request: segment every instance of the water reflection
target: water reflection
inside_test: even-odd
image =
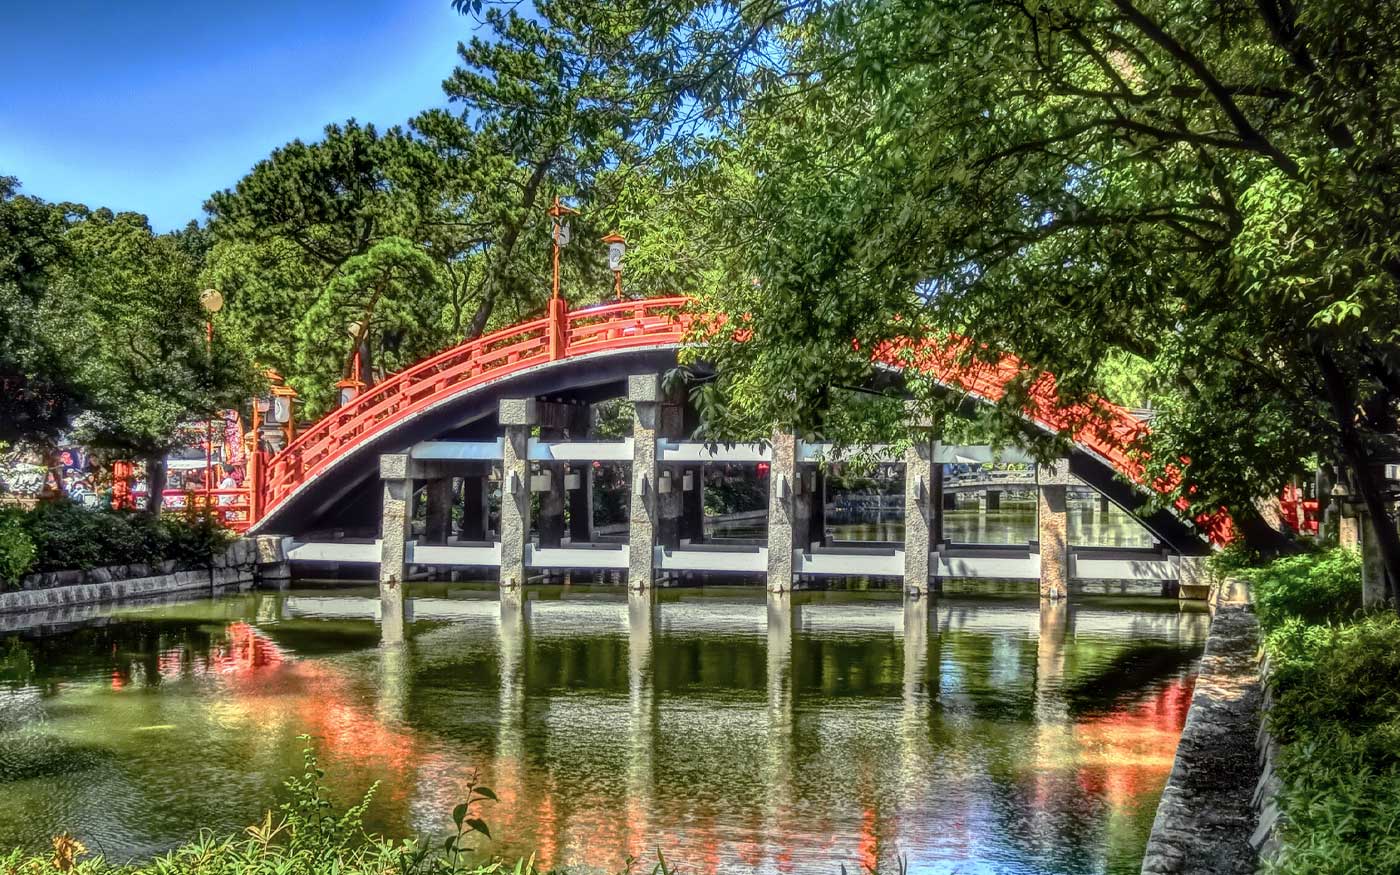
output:
[[[311,733],[342,801],[380,780],[371,826],[394,833],[441,832],[472,768],[503,800],[487,814],[504,855],[538,850],[542,862],[616,871],[627,855],[646,857],[657,846],[694,871],[849,871],[908,858],[912,871],[1135,872],[1190,696],[1191,677],[1205,631],[1204,618],[1159,601],[909,600],[827,592],[767,604],[761,591],[661,591],[658,596],[548,589],[505,611],[490,592],[454,584],[414,591],[405,643],[379,645],[375,590],[250,595],[117,614],[99,626],[13,639],[0,649],[0,843],[41,847],[50,833],[68,829],[117,858],[155,853],[209,826],[232,832],[278,800],[279,782],[298,766],[301,733]]]

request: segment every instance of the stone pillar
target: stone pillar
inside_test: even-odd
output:
[[[1363,510],[1356,518],[1359,531],[1362,560],[1362,599],[1364,608],[1372,608],[1384,606],[1390,592],[1384,560],[1379,548],[1378,537],[1373,527],[1374,519]],[[1380,523],[1394,525],[1393,521],[1384,520]]]
[[[671,550],[680,547],[682,519],[684,511],[683,470],[680,466],[670,465],[658,469],[657,500],[658,523],[656,535],[656,543]],[[674,437],[680,434],[682,410],[678,405],[663,404],[659,406],[658,438]]]
[[[410,535],[413,483],[410,477],[410,461],[407,453],[380,456],[380,475],[382,483],[382,508],[379,585],[381,630],[381,642],[386,645],[402,644],[406,637],[405,597],[404,592],[407,577],[406,544]]]
[[[538,522],[539,546],[544,547],[556,548],[562,545],[565,528],[565,515],[566,491],[564,479],[565,464],[558,462],[541,463],[541,471],[548,474],[548,488],[541,493],[540,516]],[[541,440],[561,440],[565,436],[563,430],[551,428],[541,428]]]
[[[904,513],[904,590],[906,597],[918,598],[928,594],[930,575],[930,552],[934,545],[932,533],[933,514],[932,509],[932,488],[935,445],[926,433],[920,432],[905,452]]]
[[[427,512],[424,542],[433,545],[447,545],[451,530],[451,517],[453,502],[453,479],[449,476],[439,476],[427,480],[424,496]]]
[[[1341,514],[1339,521],[1338,546],[1353,549],[1359,549],[1361,545],[1361,522],[1357,510],[1343,502]]]
[[[630,496],[628,588],[632,590],[650,589],[654,582],[654,550],[659,520],[657,493],[656,445],[661,423],[662,396],[658,376],[654,374],[630,375],[628,383],[628,399],[634,404],[633,441],[634,451],[629,489]]]
[[[705,538],[704,529],[704,466],[698,463],[681,469],[679,488],[682,490],[681,503],[680,538],[692,544],[702,544]]]
[[[569,540],[576,545],[593,541],[593,502],[594,470],[590,461],[570,465],[569,473],[578,479],[577,487],[567,490]],[[591,432],[591,407],[587,405],[578,405],[571,410],[571,419],[568,431],[572,440],[586,440]]]
[[[984,503],[986,511],[999,511],[1001,502],[1001,490],[993,489],[987,489],[984,494],[985,498]]]
[[[569,529],[570,541],[575,544],[590,543],[593,539],[593,502],[594,470],[591,463],[583,462],[571,467],[570,476],[578,478],[578,486],[568,491]]]
[[[809,475],[812,479],[813,487],[810,493],[810,503],[807,541],[821,546],[826,546],[826,512],[827,490],[826,474],[821,466],[817,466],[813,472]]]
[[[1067,492],[1070,479],[1067,460],[1061,459],[1051,463],[1037,466],[1038,499],[1038,524],[1040,559],[1040,594],[1042,598],[1061,599],[1068,596],[1069,570]]]
[[[529,478],[528,445],[531,429],[539,416],[534,399],[501,399],[499,407],[499,422],[505,429],[502,469],[500,534],[501,550],[500,585],[503,590],[517,590],[526,583],[525,552],[529,541],[531,522],[531,498]]]
[[[459,538],[464,541],[486,542],[489,537],[489,521],[490,505],[488,495],[488,480],[486,476],[474,472],[462,477],[463,491],[462,501],[463,512],[459,530]]]
[[[930,543],[935,548],[941,546],[945,540],[943,520],[944,512],[947,507],[946,500],[951,494],[945,496],[944,487],[944,465],[936,460],[940,444],[936,441],[934,445],[935,460],[931,466],[930,475]]]
[[[794,434],[775,431],[773,435],[769,479],[769,509],[767,535],[768,561],[767,590],[770,595],[791,592],[795,581],[793,552],[802,543],[797,539],[805,537],[805,520],[799,519],[799,507],[795,499],[797,490],[796,439]]]

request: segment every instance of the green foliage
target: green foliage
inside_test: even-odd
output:
[[[497,801],[495,792],[471,779],[463,802],[452,810],[455,832],[438,853],[416,838],[399,841],[366,832],[362,821],[375,793],[373,786],[358,803],[339,813],[329,801],[322,771],[313,750],[306,749],[304,773],[285,782],[289,799],[239,836],[219,836],[209,833],[145,864],[116,864],[90,854],[81,841],[69,835],[55,836],[51,855],[29,855],[19,849],[0,857],[0,875],[298,875],[333,873],[340,875],[544,875],[531,858],[508,863],[499,859],[483,861],[462,842],[471,833],[489,838],[489,828],[477,811],[481,803]],[[676,871],[659,852],[651,875],[671,875]],[[635,860],[628,858],[624,874],[636,873]]]
[[[1292,617],[1311,623],[1339,622],[1353,618],[1361,609],[1361,557],[1355,550],[1336,548],[1319,554],[1305,554],[1280,558],[1262,567],[1245,572],[1252,582],[1254,602],[1261,626],[1266,630],[1277,628]]]
[[[13,508],[0,509],[0,589],[16,587],[20,580],[32,568],[37,552],[33,540],[25,529],[24,522],[25,511]]]
[[[221,526],[212,515],[190,512],[157,517],[144,513],[87,508],[70,501],[44,502],[31,511],[7,510],[0,512],[0,567],[7,570],[2,583],[13,587],[24,574],[174,560],[188,565],[206,564],[214,554],[224,551],[235,536]]]
[[[1283,746],[1278,766],[1283,785],[1282,797],[1284,854],[1265,871],[1287,875],[1395,871],[1400,868],[1400,844],[1393,826],[1400,815],[1400,618],[1378,614],[1343,626],[1315,626],[1295,617],[1287,620],[1267,637],[1275,702],[1268,715],[1270,730]]]

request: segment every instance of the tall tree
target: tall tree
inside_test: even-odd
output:
[[[965,348],[968,360],[1014,351],[1028,367],[998,411],[1010,423],[1042,372],[1052,372],[1064,400],[1081,400],[1101,389],[1105,359],[1127,353],[1151,364],[1160,414],[1142,451],[1153,475],[1170,474],[1190,459],[1175,494],[1200,512],[1224,504],[1241,517],[1315,454],[1339,460],[1370,515],[1391,579],[1400,579],[1400,549],[1378,465],[1396,457],[1395,413],[1400,385],[1400,265],[1394,240],[1400,189],[1394,161],[1400,89],[1400,13],[1387,5],[1229,0],[1205,6],[1176,0],[1081,0],[1034,4],[1005,0],[863,0],[854,4],[773,6],[782,27],[757,27],[751,40],[717,35],[726,65],[748,75],[734,100],[713,103],[757,183],[727,207],[753,245],[746,263],[712,299],[714,309],[743,314],[755,344],[717,340],[706,353],[724,363],[730,411],[810,422],[821,415],[824,385],[853,377],[859,357],[817,354],[853,337],[868,345],[907,332],[960,332],[986,345]]]
[[[89,394],[85,411],[76,420],[76,436],[87,445],[121,457],[145,460],[149,493],[148,509],[158,513],[165,480],[164,457],[184,442],[180,428],[191,421],[209,417],[246,399],[254,389],[248,357],[232,335],[206,333],[207,314],[201,304],[194,263],[180,235],[154,235],[142,215],[101,209],[82,216],[65,235],[72,256],[54,283],[69,324],[84,338],[75,364],[79,380]]]
[[[55,274],[70,256],[65,239],[68,207],[49,204],[18,193],[18,183],[13,177],[0,177],[0,443],[49,440],[62,430],[85,399],[74,368],[74,353],[82,340],[63,317],[53,290]]]

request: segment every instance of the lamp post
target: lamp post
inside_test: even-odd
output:
[[[553,275],[551,301],[558,300],[560,295],[560,251],[563,246],[567,245],[570,239],[570,232],[568,224],[563,217],[577,212],[563,205],[556,195],[546,213],[552,218],[552,253]]]
[[[615,232],[602,238],[602,242],[608,246],[608,255],[609,269],[613,272],[615,298],[618,302],[622,300],[622,285],[621,280],[622,264],[626,249],[625,239],[619,234]]]
[[[222,307],[224,302],[220,292],[212,288],[203,290],[198,300],[206,313],[206,359],[207,375],[212,386],[213,367],[212,356],[212,344],[214,332],[213,317]],[[205,505],[206,513],[211,504],[211,494],[213,486],[212,462],[213,458],[213,420],[211,416],[206,422],[206,466],[204,474],[205,484]]]
[[[336,387],[338,391],[338,406],[343,407],[347,405],[365,389],[366,385],[360,378],[362,366],[360,349],[361,343],[361,333],[364,327],[361,322],[356,321],[349,324],[347,331],[354,345],[350,362],[350,372],[347,377],[337,382]]]

